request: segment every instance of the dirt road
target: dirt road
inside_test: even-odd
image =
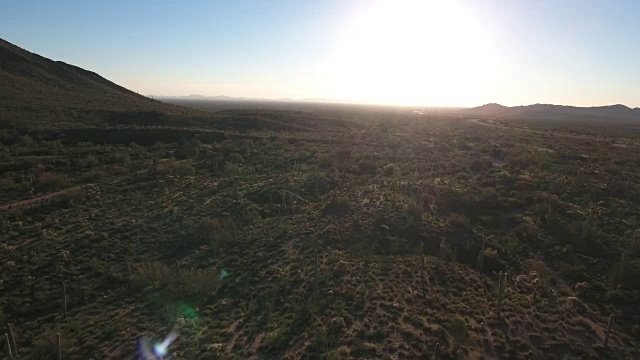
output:
[[[33,198],[28,199],[14,202],[8,204],[0,205],[0,211],[7,211],[17,207],[21,207],[26,206],[42,201],[57,197],[69,192],[81,189],[81,186],[77,186],[75,187],[69,188],[47,194]]]

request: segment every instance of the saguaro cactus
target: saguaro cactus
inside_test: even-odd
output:
[[[505,274],[501,271],[499,274],[498,288],[497,297],[497,312],[499,318],[501,315],[501,310],[503,303],[506,285],[506,274]]]
[[[63,316],[66,317],[67,313],[67,299],[66,290],[66,286],[63,282],[62,286],[63,296]]]
[[[319,286],[318,281],[319,283],[319,257],[317,249],[315,251],[315,257],[314,276],[314,290],[317,296]]]
[[[610,334],[611,327],[613,322],[613,314],[611,314],[608,321],[605,335],[604,344],[604,348],[607,348],[608,346],[608,342]]]
[[[9,343],[9,338],[8,334],[5,334],[4,337],[5,342],[7,351],[8,358],[9,360],[13,360],[14,358],[11,348],[10,341]]]
[[[479,271],[483,271],[484,261],[484,255],[485,249],[486,239],[483,235],[482,237],[482,244],[481,249],[478,255],[478,267]]]
[[[57,333],[56,337],[57,345],[57,358],[58,360],[62,360],[62,352],[61,341],[61,337],[60,333]]]
[[[7,345],[8,345],[11,351],[11,354],[16,358],[18,358],[17,347],[15,338],[15,334],[13,330],[13,325],[10,323],[7,324],[8,330],[8,341]]]

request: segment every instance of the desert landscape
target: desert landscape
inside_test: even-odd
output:
[[[52,61],[4,41],[0,42],[0,323],[3,355],[10,359],[129,359],[148,358],[197,359],[640,359],[640,316],[638,312],[640,264],[640,110],[620,106],[584,108],[541,106],[510,108],[492,104],[475,108],[434,108],[223,99],[149,99],[117,85],[88,70]]]

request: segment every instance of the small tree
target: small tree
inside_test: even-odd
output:
[[[456,317],[447,325],[447,330],[453,341],[453,346],[452,350],[455,352],[462,346],[466,344],[470,340],[469,331],[467,323],[460,317]]]
[[[189,176],[193,176],[195,173],[195,168],[187,163],[181,162],[177,164],[173,170],[176,175],[182,177]]]

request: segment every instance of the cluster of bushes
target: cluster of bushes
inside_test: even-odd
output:
[[[171,299],[187,299],[195,301],[201,301],[215,294],[221,283],[220,275],[212,269],[197,269],[170,267],[163,263],[159,262],[150,262],[152,263],[139,264],[132,269],[131,280],[133,286],[141,289],[150,288],[161,291],[166,298]]]
[[[236,229],[236,224],[231,218],[222,220],[215,218],[211,218],[207,217],[200,220],[195,229],[193,240],[188,245],[208,245],[212,247],[214,251],[216,251],[232,239]]]
[[[154,172],[158,175],[173,175],[181,177],[188,176],[193,176],[196,171],[194,167],[189,163],[184,161],[175,161],[174,159],[170,159],[170,160],[159,163],[156,167]]]
[[[59,174],[47,172],[45,172],[38,175],[36,180],[35,185],[36,190],[43,191],[52,191],[57,190],[71,186],[71,183],[67,176]]]

